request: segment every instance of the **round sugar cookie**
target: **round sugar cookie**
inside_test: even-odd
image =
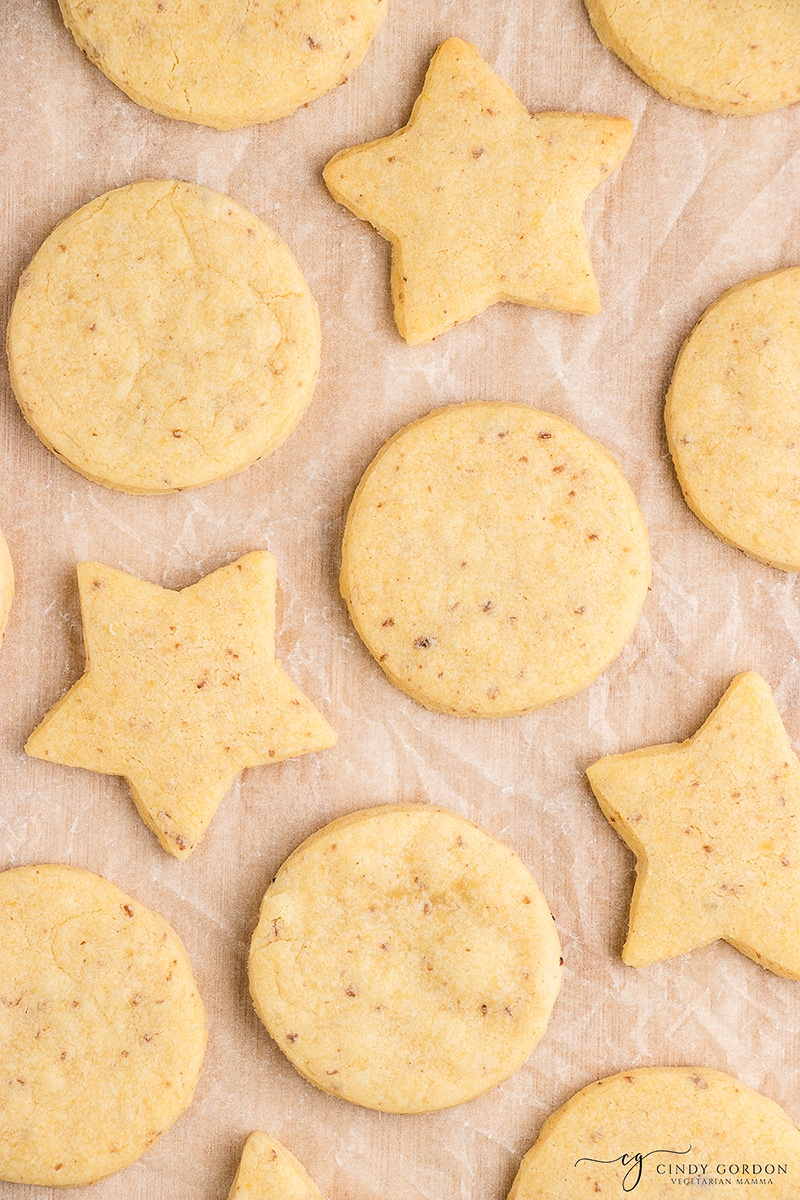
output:
[[[249,959],[250,985],[256,1010],[274,1039],[298,1070],[322,1090],[369,1108],[402,1113],[434,1111],[472,1099],[503,1081],[523,1063],[544,1033],[560,984],[560,948],[553,918],[535,881],[513,852],[462,817],[424,805],[379,807],[344,816],[313,835],[286,860],[264,897]]]
[[[387,12],[387,0],[260,0],[256,3],[228,0],[124,0],[58,0],[64,20],[82,51],[135,102],[166,116],[224,130],[282,118],[345,80],[361,61]]]
[[[13,566],[8,546],[3,535],[0,531],[0,640],[2,639],[14,596],[14,577]]]
[[[649,85],[671,101],[725,115],[762,113],[800,101],[800,8],[794,0],[717,0],[687,5],[686,0],[584,0],[598,38]]]
[[[617,465],[605,449],[562,419],[521,404],[478,402],[440,408],[402,430],[386,443],[365,473],[352,500],[344,536],[341,589],[357,631],[392,683],[430,709],[467,716],[500,717],[532,711],[582,690],[614,659],[633,630],[651,578],[647,534],[637,503]]]
[[[524,1158],[507,1200],[588,1200],[632,1194],[638,1200],[665,1200],[686,1186],[702,1185],[732,1194],[742,1191],[739,1185],[766,1184],[773,1200],[795,1200],[800,1194],[800,1133],[787,1114],[775,1103],[730,1076],[701,1067],[639,1068],[597,1081],[574,1095],[546,1121],[535,1144]]]
[[[665,419],[670,450],[685,499],[697,516],[719,537],[757,559],[787,571],[800,571],[800,394],[797,381],[800,374],[800,268],[791,268],[748,281],[730,290],[707,309],[684,344],[677,361],[666,401]]]
[[[92,1183],[136,1161],[168,1128],[190,1103],[201,1067],[206,1042],[205,1015],[183,944],[168,924],[101,877],[79,869],[53,864],[12,869],[0,874],[0,1180],[47,1186],[74,1186]]]
[[[156,493],[203,485],[244,469],[279,446],[296,425],[310,401],[318,373],[320,335],[317,308],[292,253],[270,228],[229,197],[193,184],[147,179],[96,198],[55,227],[22,275],[9,323],[8,350],[12,385],[25,417],[45,444],[65,462],[91,480],[128,492]]]

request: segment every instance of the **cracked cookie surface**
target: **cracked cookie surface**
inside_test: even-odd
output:
[[[128,0],[58,0],[64,20],[85,55],[136,103],[169,117],[227,130],[283,117],[344,81],[361,61],[386,14],[389,0],[294,0],[289,4],[274,0]]]
[[[309,837],[285,862],[265,895],[249,955],[250,986],[257,1012],[280,1047],[301,1074],[324,1091],[363,1106],[389,1112],[429,1112],[461,1103],[489,1091],[520,1067],[544,1033],[560,984],[560,948],[553,917],[534,879],[514,852],[460,816],[424,804],[372,808],[343,817]]]
[[[206,1040],[205,1015],[184,946],[168,923],[98,875],[69,866],[45,865],[13,869],[0,874],[0,1043],[2,1047],[2,1088],[0,1092],[0,1180],[48,1186],[72,1186],[92,1183],[134,1162],[166,1131],[191,1102],[202,1063]]]
[[[49,236],[22,275],[9,324],[8,349],[12,385],[24,415],[46,446],[67,464],[95,482],[127,492],[158,493],[203,485],[244,469],[279,446],[296,425],[311,400],[319,366],[319,322],[316,306],[292,253],[270,228],[227,196],[195,185],[167,180],[145,180],[99,196],[67,218]]]

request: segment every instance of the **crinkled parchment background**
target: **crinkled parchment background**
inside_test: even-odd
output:
[[[632,1065],[701,1064],[736,1074],[800,1118],[800,985],[773,976],[723,943],[642,971],[621,963],[634,860],[601,815],[582,773],[601,754],[685,738],[702,722],[736,672],[757,668],[773,686],[791,738],[800,743],[800,615],[796,577],[758,564],[714,538],[684,506],[670,465],[660,413],[678,347],[704,308],[726,288],[748,277],[800,262],[800,107],[763,116],[725,119],[671,104],[646,87],[597,42],[579,0],[390,0],[390,14],[363,64],[345,86],[276,124],[222,133],[162,118],[135,106],[83,57],[62,25],[55,0],[3,1],[0,10],[2,299],[6,319],[19,273],[56,222],[98,193],[139,178],[176,176],[225,191],[275,227],[293,248],[320,306],[324,339],[322,373],[312,406],[289,441],[262,464],[206,489],[161,497],[125,496],[87,482],[48,454],[22,420],[2,367],[0,523],[12,548],[19,589],[0,660],[0,867],[59,860],[98,871],[170,920],[188,947],[209,1013],[209,1047],[195,1102],[187,1114],[137,1165],[75,1196],[104,1200],[223,1200],[247,1133],[260,1127],[285,1141],[332,1200],[501,1200],[547,1114],[588,1081]],[[350,626],[337,586],[340,538],[353,487],[385,437],[436,405],[475,398],[523,401],[566,417],[612,449],[639,498],[651,533],[655,578],[637,630],[619,659],[585,692],[540,714],[485,723],[428,713],[390,686]],[[500,1088],[460,1108],[419,1118],[376,1114],[321,1094],[294,1072],[255,1017],[248,996],[245,957],[263,891],[288,852],[326,821],[362,806],[425,800],[463,813],[509,844],[528,864],[551,904],[563,942],[566,975],[548,1032],[526,1065]],[[470,39],[531,110],[591,111],[632,117],[637,133],[623,166],[589,200],[586,217],[604,311],[588,318],[500,305],[424,347],[407,347],[395,333],[388,296],[389,244],[330,199],[321,180],[322,165],[341,147],[390,133],[405,122],[436,44],[451,34]],[[24,738],[84,667],[74,564],[93,558],[172,588],[181,588],[242,553],[263,546],[276,554],[279,571],[278,657],[340,734],[335,749],[249,772],[225,799],[201,847],[186,864],[169,859],[136,816],[124,782],[25,758]],[[40,1200],[49,1190],[0,1183],[1,1200]]]

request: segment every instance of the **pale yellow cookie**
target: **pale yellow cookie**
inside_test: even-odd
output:
[[[283,117],[343,82],[360,63],[387,12],[387,0],[258,0],[254,3],[236,0],[124,0],[58,0],[64,20],[83,52],[118,86],[137,103],[169,117],[226,130]]]
[[[391,136],[339,152],[325,167],[324,179],[332,196],[390,240],[393,249],[391,282],[396,322],[401,335],[411,344],[423,343],[501,300],[580,313],[598,312],[600,304],[582,219],[583,206],[591,191],[619,164],[630,143],[634,127],[627,119],[586,114],[529,113],[506,84],[497,77],[469,43],[452,37],[437,49],[407,125]]]
[[[351,505],[344,536],[341,589],[357,631],[392,682],[428,708],[468,716],[509,716],[533,710],[582,690],[617,656],[633,629],[648,588],[650,568],[647,534],[636,500],[617,465],[605,449],[562,419],[521,404],[478,402],[440,408],[402,430],[384,446],[363,476]]]
[[[700,730],[685,742],[651,747],[599,759],[586,772],[604,814],[636,856],[638,869],[623,960],[633,966],[645,966],[723,938],[769,970],[800,980],[800,762],[791,747],[769,687],[761,676],[751,671],[736,677]]]
[[[13,566],[7,543],[2,533],[0,531],[0,641],[3,635],[14,596],[14,575]]]
[[[267,552],[257,550],[176,593],[94,562],[77,565],[87,663],[85,673],[28,738],[26,753],[63,764],[126,777],[140,815],[168,853],[185,859],[197,845],[226,791],[244,768],[267,764],[332,745],[336,734],[275,661],[275,558]]]
[[[310,837],[284,864],[265,895],[250,951],[250,986],[257,1012],[284,1053],[305,1077],[325,1091],[363,1106],[390,1112],[426,1112],[458,1104],[481,1094],[503,1081],[523,1063],[544,1033],[560,984],[560,946],[553,919],[536,882],[513,852],[462,817],[424,805],[373,808],[341,818]]]
[[[227,1200],[323,1200],[322,1194],[293,1155],[275,1139],[263,1132],[254,1132],[247,1138],[239,1167]]]
[[[545,1122],[537,1141],[524,1159],[507,1200],[594,1200],[631,1195],[637,1200],[666,1200],[690,1187],[693,1196],[702,1185],[712,1194],[742,1194],[741,1185],[768,1185],[759,1189],[774,1200],[797,1200],[800,1195],[800,1132],[783,1109],[771,1100],[728,1075],[702,1067],[656,1067],[635,1069],[596,1081],[573,1096]]]
[[[689,3],[685,0],[584,0],[592,23],[602,43],[616,53],[638,76],[668,99],[723,115],[754,114],[779,108],[800,101],[800,8],[794,0],[718,0]]]
[[[8,351],[12,385],[25,417],[50,450],[89,479],[123,491],[155,493],[203,485],[243,469],[281,445],[300,419],[312,396],[319,364],[319,324],[316,306],[293,255],[272,230],[228,197],[193,184],[151,179],[112,191],[90,202],[56,227],[22,275],[8,330]]]
[[[91,1183],[133,1163],[174,1123],[191,1101],[202,1063],[206,1040],[205,1015],[183,944],[164,920],[97,875],[68,866],[48,865],[18,868],[0,875],[0,1180],[47,1186],[73,1186]]]
[[[800,571],[800,394],[797,383],[800,372],[800,268],[791,268],[748,281],[728,291],[706,310],[680,351],[667,397],[665,417],[669,444],[685,499],[697,516],[719,537],[759,560],[787,571]]]

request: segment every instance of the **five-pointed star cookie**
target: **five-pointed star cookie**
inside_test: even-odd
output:
[[[179,592],[167,590],[111,568],[88,562],[77,565],[87,663],[85,674],[45,718],[25,744],[28,755],[127,778],[140,815],[167,851],[180,859],[188,856],[201,838],[222,797],[242,769],[329,747],[336,741],[332,729],[274,660],[276,561],[268,551],[252,552]]]
[[[599,300],[582,219],[583,206],[591,191],[618,165],[630,144],[633,127],[627,119],[584,114],[546,113],[530,115],[508,86],[491,71],[472,45],[454,37],[443,43],[434,55],[408,124],[391,136],[339,152],[327,165],[323,174],[331,195],[357,216],[372,223],[392,244],[392,290],[397,328],[409,344],[423,343],[501,300],[580,313],[598,312]]]
[[[777,974],[800,980],[800,763],[791,748],[768,684],[752,671],[736,677],[700,730],[684,743],[657,746],[599,759],[586,773],[604,814],[637,857],[637,875],[623,960],[632,966],[645,966],[722,938]]]

